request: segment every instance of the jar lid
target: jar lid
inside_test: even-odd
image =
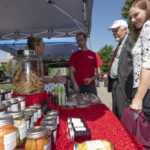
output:
[[[51,114],[53,115],[54,114],[58,115],[60,113],[56,110],[50,110],[52,111],[48,111],[46,115]]]
[[[0,109],[4,109],[6,107],[4,103],[0,102]]]
[[[11,98],[10,100],[11,104],[17,103],[19,101],[15,98]]]
[[[56,124],[56,121],[54,120],[42,120],[42,125],[44,126],[48,126],[52,124]]]
[[[28,50],[19,50],[17,51],[17,55],[18,57],[22,57],[27,56],[25,57],[29,56],[27,57],[32,56],[37,56],[37,52],[34,50],[30,50],[26,49]]]
[[[52,117],[47,117],[42,120],[44,121],[51,121],[56,122],[56,118]]]
[[[30,115],[27,113],[25,113],[24,116],[25,120],[29,120],[30,119]]]
[[[7,112],[8,114],[13,116],[13,119],[20,117],[23,117],[24,116],[24,112],[21,110],[17,110],[19,111],[11,111]]]
[[[5,100],[1,102],[4,103],[6,107],[10,106],[11,104],[10,100]]]
[[[36,107],[31,107],[29,105],[29,107],[35,114],[38,110],[38,108]]]
[[[24,114],[30,114],[28,115],[33,116],[34,114],[34,113],[33,109],[27,108],[24,110]]]
[[[48,124],[44,126],[49,130],[56,130],[57,128],[57,124],[55,123],[50,123],[52,124]]]
[[[35,104],[28,106],[31,108],[35,107],[39,109],[41,108],[41,105],[39,104]]]
[[[27,132],[27,138],[38,138],[46,135],[48,130],[44,127],[40,126],[38,126],[30,128]]]
[[[15,98],[19,101],[17,102],[24,101],[25,101],[25,97],[21,96],[19,96]]]
[[[49,114],[45,116],[44,119],[57,119],[57,115],[49,115]]]
[[[0,127],[8,124],[13,124],[13,117],[12,116],[7,114],[4,114],[0,116]]]

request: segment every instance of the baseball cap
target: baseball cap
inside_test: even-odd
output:
[[[113,22],[112,26],[111,26],[107,29],[110,30],[117,28],[121,26],[128,27],[128,25],[126,21],[124,20],[117,20]]]

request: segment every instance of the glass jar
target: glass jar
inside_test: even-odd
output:
[[[34,113],[33,119],[34,125],[34,127],[37,123],[38,117],[38,109],[35,107],[29,107],[29,109],[31,109]]]
[[[12,116],[8,115],[1,115],[0,118],[0,150],[16,150],[16,133],[15,129],[13,125],[13,120]]]
[[[47,135],[47,131],[48,131],[45,127],[39,126],[35,126],[37,127],[30,128],[27,132],[27,137],[25,146],[25,150],[32,150],[30,149],[37,150],[50,150],[50,145],[49,140]]]
[[[38,110],[37,114],[38,112],[38,119],[42,118],[41,117],[41,111],[42,113],[41,109],[41,105],[39,104],[32,104],[34,105],[30,105],[29,108],[31,108],[36,107]]]
[[[30,127],[30,118],[29,114],[25,113],[24,112],[24,116],[26,123],[26,125],[27,131]]]
[[[49,120],[45,121],[47,120],[42,120],[42,125],[46,127],[47,129],[51,131],[51,133],[52,145],[56,142],[57,138],[57,124],[56,123],[52,121],[47,121]]]
[[[29,122],[29,128],[32,128],[34,125],[34,113],[32,109],[28,108],[27,107],[24,111],[24,114],[29,114],[30,119]]]
[[[0,102],[0,115],[4,114],[6,109],[6,107],[4,103]]]
[[[13,92],[14,94],[23,95],[27,95],[31,94],[42,93],[43,91],[43,64],[39,57],[38,56],[36,52],[37,51],[31,50],[21,50],[17,51],[17,54],[12,61],[12,70]]]
[[[10,111],[11,109],[11,104],[10,100],[5,100],[1,102],[4,104],[5,104],[6,110],[6,111]]]
[[[10,99],[11,105],[11,111],[18,111],[18,100],[16,98],[12,98]]]
[[[42,120],[54,120],[54,121],[57,125],[58,126],[57,120],[57,116],[55,115],[48,115],[44,116],[44,119]]]
[[[8,112],[8,114],[13,116],[14,121],[14,125],[16,128],[16,133],[17,137],[16,138],[17,144],[17,148],[20,148],[24,146],[25,142],[26,138],[25,140],[26,136],[26,130],[27,132],[26,126],[26,122],[24,118],[24,112],[20,110],[19,111],[15,111],[11,112],[13,111]]]
[[[17,96],[19,97],[15,97],[18,101],[18,109],[20,110],[24,110],[25,108],[25,97],[21,96]]]
[[[48,111],[46,115],[53,115],[51,116],[56,115],[57,117],[57,125],[59,125],[59,111],[55,110],[50,110],[52,111]]]

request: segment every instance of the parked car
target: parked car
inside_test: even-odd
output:
[[[0,72],[0,82],[5,82],[3,81],[7,82],[11,82],[12,80],[12,78],[10,74],[5,74],[1,69]]]

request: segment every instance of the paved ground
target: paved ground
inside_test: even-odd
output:
[[[98,95],[103,103],[111,110],[112,110],[112,93],[111,92],[107,92],[107,87],[104,87],[104,82],[99,82],[100,84],[99,88],[98,86],[97,89]]]

